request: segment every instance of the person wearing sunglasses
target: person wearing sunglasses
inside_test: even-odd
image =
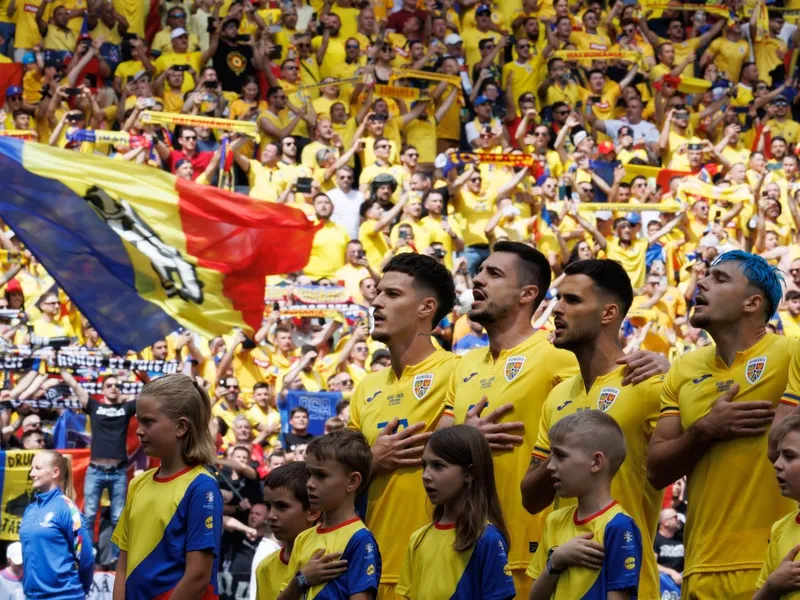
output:
[[[177,137],[177,144],[181,150],[170,149],[163,141],[156,138],[155,143],[156,150],[164,163],[169,166],[171,172],[176,173],[179,162],[184,159],[189,160],[192,165],[195,179],[206,170],[213,157],[214,152],[198,152],[197,147],[197,135],[196,130],[192,127],[183,127]]]
[[[792,119],[792,117],[787,96],[782,94],[774,99],[771,109],[774,116],[765,122],[765,127],[769,127],[769,132],[773,140],[777,137],[783,138],[787,144],[791,147],[800,140],[800,124]]]
[[[87,393],[86,388],[79,384],[68,370],[62,369],[59,374],[77,397],[83,410],[88,416],[91,428],[90,463],[87,469],[84,484],[84,514],[88,531],[94,532],[94,525],[103,491],[107,489],[111,505],[111,522],[116,526],[125,504],[128,480],[127,469],[128,465],[127,434],[129,423],[136,413],[136,400],[122,394],[120,379],[114,375],[107,375],[101,383],[102,402]],[[116,545],[109,543],[107,552],[105,547],[99,548],[96,562],[105,566],[115,563],[120,553]]]
[[[184,9],[180,6],[172,6],[167,13],[166,26],[156,34],[151,45],[151,55],[156,56],[172,53],[174,51],[172,47],[172,32],[176,29],[180,29],[187,30],[187,15]],[[200,44],[196,34],[188,34],[187,38],[188,46],[192,51],[196,51],[200,49]]]

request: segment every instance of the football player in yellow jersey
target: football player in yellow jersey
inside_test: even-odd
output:
[[[511,532],[509,560],[519,598],[525,598],[532,582],[524,574],[541,536],[541,518],[527,513],[522,505],[520,485],[528,466],[536,435],[533,429],[539,421],[544,400],[555,385],[579,372],[576,360],[569,352],[555,349],[548,341],[545,331],[535,331],[531,325],[533,314],[545,296],[551,280],[550,266],[543,254],[523,243],[499,241],[473,281],[474,302],[468,318],[483,325],[489,335],[490,347],[472,350],[462,357],[454,370],[440,427],[463,423],[477,427],[485,434],[493,451],[496,479],[501,504]],[[491,411],[482,418],[481,413],[487,405]],[[522,423],[532,424],[526,432]]]
[[[622,385],[630,382],[619,362],[624,356],[618,332],[634,297],[629,277],[619,263],[606,259],[592,259],[572,263],[565,268],[566,277],[559,286],[559,300],[553,312],[555,327],[554,346],[574,352],[582,372],[556,386],[546,399],[539,425],[539,431],[530,466],[522,483],[522,502],[531,513],[542,512],[553,502],[555,495],[552,476],[548,469],[550,452],[549,428],[563,418],[578,411],[598,409],[611,416],[622,429],[626,439],[627,457],[612,483],[612,495],[633,518],[641,533],[644,548],[652,547],[658,521],[662,495],[648,483],[645,465],[649,440],[658,419],[663,373],[633,385]],[[660,598],[658,569],[653,552],[646,552],[643,559],[638,597],[643,600],[656,600]],[[670,363],[662,359],[662,372],[667,372]],[[570,503],[559,499],[559,509]]]
[[[366,375],[351,398],[349,426],[362,432],[372,447],[374,476],[368,489],[366,523],[381,549],[383,567],[378,599],[393,600],[405,556],[407,543],[413,532],[430,522],[425,490],[420,483],[422,446],[436,427],[443,410],[446,391],[457,359],[453,354],[435,348],[431,341],[431,332],[452,309],[455,302],[455,292],[453,280],[446,268],[434,259],[425,255],[408,253],[395,256],[387,264],[372,305],[374,309],[372,338],[386,344],[391,356],[391,367]]]
[[[706,276],[699,280],[691,326],[704,329],[717,343],[682,356],[673,364],[664,382],[660,419],[652,436],[648,456],[648,479],[659,489],[688,474],[687,493],[690,498],[684,536],[686,555],[683,586],[684,597],[700,600],[718,598],[741,600],[753,598],[757,576],[765,558],[771,525],[791,510],[791,504],[781,498],[769,465],[766,434],[787,383],[792,340],[766,332],[766,325],[781,300],[781,278],[778,271],[759,256],[736,250],[723,254],[713,262]]]

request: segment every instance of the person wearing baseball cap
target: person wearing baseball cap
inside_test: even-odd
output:
[[[195,88],[195,78],[201,73],[202,67],[212,58],[212,48],[210,47],[203,53],[190,50],[191,44],[189,33],[182,27],[175,27],[170,34],[172,52],[163,54],[151,63],[156,77],[171,67],[177,67],[184,70],[188,67],[190,71],[185,74],[182,92],[189,92]]]
[[[20,542],[13,542],[7,547],[6,551],[7,567],[0,572],[0,598],[12,600],[25,600],[22,584],[23,570],[23,565],[22,546]]]
[[[171,43],[173,30],[180,28],[186,31],[187,27],[187,14],[182,4],[175,3],[168,8],[166,22],[167,26],[157,33],[153,39],[151,54],[155,57],[173,52],[173,48]],[[188,39],[188,46],[193,52],[200,48],[199,40],[195,34],[189,34]]]

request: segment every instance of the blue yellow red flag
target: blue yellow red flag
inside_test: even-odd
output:
[[[236,326],[250,334],[261,325],[264,308],[265,276],[301,270],[307,263],[316,228],[300,210],[186,181],[152,167],[63,150],[10,138],[0,138],[0,165],[4,190],[0,198],[0,216],[15,232],[69,296],[115,353],[142,349],[183,325],[209,337],[228,333]]]

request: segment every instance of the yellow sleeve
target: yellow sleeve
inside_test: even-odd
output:
[[[544,525],[541,540],[533,556],[525,574],[535,581],[541,573],[545,571],[550,545],[550,539],[549,530],[552,525],[552,512],[547,518]]]
[[[358,385],[354,391],[351,399],[350,406],[348,427],[355,430],[361,431],[361,427],[360,408],[363,396],[363,385]]]
[[[648,439],[652,434],[658,421],[660,414],[662,392],[664,379],[664,375],[658,375],[647,381],[648,388],[647,388],[643,406],[644,419],[643,419],[645,434]]]
[[[538,431],[536,441],[533,449],[531,453],[532,458],[536,458],[542,460],[549,458],[551,448],[549,437],[549,429],[551,425],[551,405],[557,401],[554,396],[555,390],[552,390],[544,404],[538,426]]]
[[[783,394],[780,403],[795,407],[800,405],[800,354],[798,351],[798,344],[794,342],[790,344],[792,358],[790,362],[789,373],[787,388]]]
[[[267,597],[267,586],[263,584],[259,585],[259,582],[267,582],[269,578],[269,571],[268,567],[269,559],[269,555],[259,563],[256,569],[256,600],[272,600]]]
[[[755,588],[760,589],[765,583],[770,574],[777,568],[781,561],[781,558],[778,554],[777,531],[776,531],[779,521],[772,526],[769,543],[767,549],[767,555],[757,579]]]
[[[457,372],[457,366],[452,371],[447,391],[444,398],[444,410],[441,417],[447,417],[454,418],[455,391],[455,387],[457,380],[456,374]]]
[[[660,411],[659,418],[667,416],[680,416],[679,405],[679,394],[677,389],[675,389],[675,381],[678,363],[674,363],[665,378],[660,401]]]
[[[130,482],[132,483],[126,498],[124,507],[117,524],[112,535],[112,541],[123,551],[127,551],[129,547],[129,529],[128,524],[131,504],[135,495],[136,487],[135,482]]]
[[[412,548],[414,548],[416,544],[416,536],[413,534],[411,540],[407,547],[403,564],[395,590],[395,595],[405,598],[410,598],[410,595],[412,587],[413,565],[413,555]]]
[[[547,356],[547,366],[549,370],[551,385],[553,387],[572,376],[580,374],[580,370],[574,354],[565,350],[557,349],[551,346]]]

